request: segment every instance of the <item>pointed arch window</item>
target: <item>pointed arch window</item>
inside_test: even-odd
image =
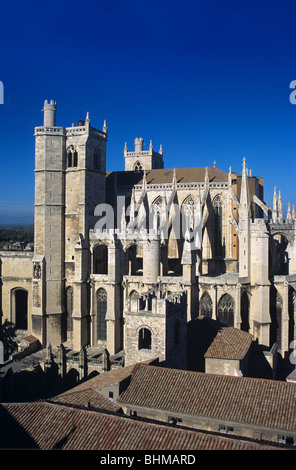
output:
[[[136,171],[140,171],[144,169],[143,168],[140,162],[138,161],[137,161],[134,166],[134,170]]]
[[[101,288],[99,288],[97,292],[97,340],[100,341],[105,341],[107,338],[106,317],[107,307],[107,293],[105,289]]]
[[[214,198],[213,202],[214,216],[214,232],[215,236],[214,251],[214,256],[220,257],[223,256],[223,252],[222,241],[223,241],[222,234],[222,215],[223,217],[222,208],[222,199],[220,195],[218,195]]]
[[[234,302],[232,297],[228,294],[224,294],[221,298],[218,305],[218,318],[220,322],[228,325],[229,326],[234,326]]]
[[[78,153],[76,149],[72,146],[68,148],[67,153],[67,166],[68,168],[77,167],[78,165]]]
[[[73,328],[73,321],[72,317],[73,309],[73,289],[70,285],[66,290],[66,305],[67,325],[67,330],[68,332],[72,332]]]
[[[203,316],[210,318],[212,318],[212,310],[213,304],[210,295],[209,296],[208,292],[204,292],[201,298],[200,303],[200,315]]]
[[[153,219],[153,228],[157,230],[161,229],[162,222],[167,222],[164,202],[162,197],[158,196],[153,202],[151,207],[152,211]],[[167,223],[165,224],[167,227]]]

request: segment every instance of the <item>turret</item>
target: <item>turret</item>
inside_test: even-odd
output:
[[[50,102],[49,103],[46,99],[44,102],[44,106],[42,111],[44,112],[44,127],[55,127],[56,125],[56,116],[57,104],[54,100],[50,100]]]
[[[134,139],[134,151],[129,152],[126,141],[125,144],[124,149],[125,167],[125,171],[136,171],[156,169],[162,168],[164,167],[163,160],[163,156],[162,145],[160,148],[160,152],[158,153],[154,151],[152,140],[150,140],[149,146],[149,150],[144,150],[144,140],[141,136]]]
[[[141,152],[143,151],[144,139],[140,137],[141,138],[135,138],[134,144],[135,146],[135,152]]]

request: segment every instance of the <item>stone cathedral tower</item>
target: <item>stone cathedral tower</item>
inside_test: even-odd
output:
[[[35,128],[35,228],[35,249],[33,261],[32,312],[32,332],[44,343],[58,344],[75,337],[79,347],[88,342],[89,329],[86,319],[89,315],[90,304],[88,282],[90,264],[89,259],[88,234],[94,223],[94,211],[96,204],[105,201],[107,123],[101,131],[91,127],[88,112],[85,121],[79,121],[78,125],[67,128],[56,126],[56,104],[53,100],[44,102],[44,122],[42,127]]]

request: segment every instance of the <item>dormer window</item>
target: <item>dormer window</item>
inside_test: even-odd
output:
[[[77,167],[78,165],[78,153],[76,149],[74,147],[70,147],[67,152],[67,167],[69,168],[73,167]]]

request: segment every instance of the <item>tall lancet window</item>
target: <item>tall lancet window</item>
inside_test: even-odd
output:
[[[210,318],[212,318],[212,310],[213,304],[210,295],[207,293],[209,292],[204,292],[200,300],[200,315],[203,316]]]
[[[66,305],[67,325],[67,330],[68,332],[72,332],[73,330],[73,320],[72,316],[73,310],[73,289],[70,285],[66,290]]]
[[[97,292],[97,340],[100,341],[105,341],[107,338],[106,318],[107,306],[107,293],[105,289],[101,288],[99,288]]]
[[[224,256],[223,243],[223,226],[222,222],[223,220],[222,199],[220,195],[218,195],[214,198],[213,202],[214,216],[214,247],[213,245],[214,250],[212,251],[214,251],[213,255],[216,257],[222,257]]]

